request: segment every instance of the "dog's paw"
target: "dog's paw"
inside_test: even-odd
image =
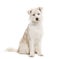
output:
[[[34,54],[31,54],[28,56],[33,57],[34,57]]]
[[[40,54],[40,56],[45,56],[42,54]]]
[[[38,56],[45,56],[42,54],[38,54]]]

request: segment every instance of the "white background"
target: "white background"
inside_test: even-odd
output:
[[[15,52],[6,52],[5,49],[9,47],[12,47],[16,49],[18,48],[19,42],[20,41],[27,26],[29,22],[29,17],[27,11],[32,8],[39,7],[39,6],[43,7],[43,28],[44,34],[42,40],[42,51],[44,56],[42,57],[35,55],[36,56],[32,58],[34,59],[38,58],[43,59],[60,59],[60,1],[58,0],[0,0],[0,59],[26,59],[24,58],[28,59],[32,59],[26,55],[22,55]]]

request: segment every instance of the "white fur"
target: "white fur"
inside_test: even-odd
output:
[[[36,9],[31,9],[33,10],[28,11],[29,16],[30,14],[30,19],[31,21],[26,30],[24,36],[26,35],[27,39],[26,38],[22,38],[23,42],[22,40],[18,49],[18,52],[21,53],[26,53],[24,54],[29,53],[31,55],[29,56],[34,56],[35,52],[39,55],[43,55],[41,53],[41,43],[42,29],[42,23],[41,25],[42,17],[42,13],[41,8],[34,8]],[[40,20],[36,21],[36,19],[37,18]],[[28,43],[25,42],[28,41]],[[38,14],[39,12],[39,16]],[[33,15],[34,14],[36,15]]]

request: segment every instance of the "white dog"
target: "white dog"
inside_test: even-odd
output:
[[[25,54],[31,54],[29,55],[33,57],[35,53],[36,53],[41,56],[42,56],[41,51],[41,44],[42,30],[42,23],[41,25],[42,17],[42,9],[43,8],[39,7],[28,11],[29,16],[30,14],[30,19],[31,21],[26,30],[24,34],[20,43],[19,42],[19,47],[17,51],[18,53]]]

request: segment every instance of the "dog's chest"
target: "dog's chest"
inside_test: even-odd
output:
[[[39,39],[41,34],[41,29],[39,25],[30,25],[29,28],[29,34],[31,38],[35,39]]]

